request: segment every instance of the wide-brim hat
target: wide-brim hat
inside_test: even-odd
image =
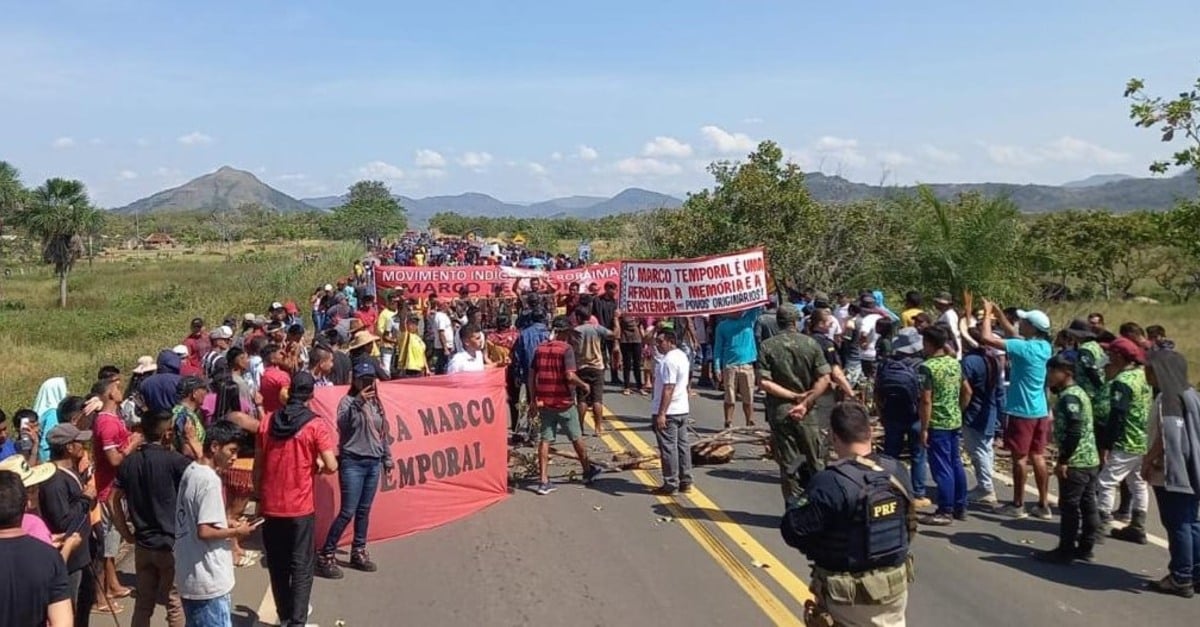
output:
[[[25,488],[29,488],[44,482],[52,477],[55,473],[57,468],[55,464],[47,462],[31,467],[22,455],[14,455],[0,462],[0,471],[9,471],[19,475]]]
[[[156,371],[157,367],[154,357],[148,355],[144,355],[138,358],[135,366],[132,371],[135,374],[143,374]]]
[[[910,327],[906,327],[899,332],[893,341],[892,349],[895,354],[902,355],[913,355],[923,351],[923,340],[919,332],[914,328]]]
[[[378,341],[380,338],[369,332],[370,331],[359,331],[353,335],[351,342],[348,346],[347,350],[354,350]]]

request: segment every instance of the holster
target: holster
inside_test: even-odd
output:
[[[911,558],[903,565],[872,570],[859,573],[835,572],[825,570],[817,566],[813,566],[813,593],[823,603],[828,602],[849,605],[881,605],[894,601],[906,592],[913,573]],[[822,593],[817,595],[818,589]]]

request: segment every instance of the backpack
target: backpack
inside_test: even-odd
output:
[[[887,421],[910,423],[919,418],[920,382],[917,368],[901,359],[885,359],[878,368],[875,386],[876,392],[880,400],[880,416]]]
[[[850,537],[849,550],[852,567],[870,568],[883,561],[890,561],[901,555],[906,555],[908,550],[908,514],[912,504],[907,489],[889,472],[871,459],[856,457],[833,464],[831,469],[854,483],[862,491],[855,517],[855,526],[859,531]]]

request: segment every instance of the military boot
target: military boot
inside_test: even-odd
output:
[[[1145,530],[1145,525],[1147,513],[1143,511],[1136,510],[1132,512],[1131,521],[1127,526],[1121,529],[1115,529],[1110,533],[1113,538],[1140,544],[1147,544],[1148,540]]]

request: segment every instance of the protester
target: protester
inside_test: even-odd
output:
[[[724,391],[724,408],[725,428],[731,427],[735,404],[741,403],[746,425],[753,425],[753,400],[752,389],[755,379],[754,365],[759,359],[755,341],[754,325],[760,314],[761,309],[749,309],[733,317],[726,317],[716,324],[714,347],[714,368],[720,375],[720,381]],[[795,315],[797,321],[799,316],[798,311]]]
[[[1188,381],[1187,359],[1170,349],[1163,348],[1150,353],[1145,371],[1147,382],[1159,392],[1152,402],[1149,429],[1150,447],[1144,458],[1141,473],[1153,488],[1162,523],[1167,534],[1169,555],[1168,575],[1150,583],[1150,590],[1190,598],[1200,586],[1200,521],[1197,516],[1200,505],[1200,396]]]
[[[1058,448],[1058,460],[1054,471],[1059,483],[1059,505],[1061,517],[1058,544],[1056,548],[1035,553],[1038,560],[1070,565],[1076,559],[1087,561],[1093,560],[1093,549],[1096,543],[1100,519],[1096,500],[1100,460],[1093,431],[1090,399],[1087,394],[1075,381],[1076,364],[1062,354],[1057,354],[1048,362],[1047,384],[1057,397],[1053,414],[1055,443]]]
[[[875,406],[879,414],[884,431],[883,453],[898,460],[905,450],[909,455],[909,468],[914,510],[932,506],[932,501],[926,497],[926,482],[927,448],[921,438],[923,428],[921,417],[922,390],[919,369],[923,361],[922,354],[924,346],[920,332],[911,327],[903,330],[897,337],[893,347],[893,356],[882,363],[878,368],[874,386]],[[851,392],[845,399],[854,399]]]
[[[180,378],[181,361],[178,355],[169,350],[162,350],[157,356],[155,373],[144,380],[140,386],[139,390],[149,412],[170,411],[177,402],[177,389]]]
[[[994,441],[1005,406],[1005,388],[1003,382],[1004,368],[997,349],[983,345],[980,326],[968,329],[971,347],[964,351],[961,364],[964,379],[971,388],[970,400],[963,412],[963,442],[972,466],[976,487],[968,492],[968,500],[990,506],[998,505],[993,479],[994,465]]]
[[[628,396],[635,393],[644,394],[643,387],[643,370],[641,345],[644,320],[640,317],[618,311],[616,318],[617,338],[620,354],[622,358],[623,390],[623,395]]]
[[[100,505],[100,533],[104,574],[101,580],[101,593],[111,600],[130,596],[131,590],[121,585],[117,576],[116,563],[122,537],[116,528],[110,497],[118,467],[144,443],[143,433],[131,433],[117,412],[121,394],[118,380],[98,381],[93,390],[93,394],[101,399],[104,405],[92,424],[97,501]]]
[[[0,625],[29,626],[70,627],[74,621],[71,591],[66,567],[58,552],[43,542],[27,535],[22,528],[22,522],[27,506],[27,490],[18,474],[8,471],[0,471],[0,580],[6,583],[0,587]]]
[[[73,600],[75,615],[84,617],[88,615],[97,596],[94,584],[93,569],[89,568],[92,562],[92,523],[90,512],[96,500],[95,486],[91,481],[90,470],[86,471],[82,468],[93,434],[89,431],[81,431],[71,424],[62,424],[51,429],[44,438],[49,444],[51,462],[57,467],[55,475],[41,484],[38,498],[44,521],[52,534],[79,538],[78,544],[66,557],[69,598]],[[101,598],[97,610],[102,612],[121,611],[120,606]]]
[[[49,530],[41,514],[39,500],[40,485],[53,477],[57,470],[53,463],[44,463],[31,466],[23,456],[15,455],[0,462],[0,470],[16,473],[21,479],[26,491],[26,509],[21,521],[21,529],[31,537],[57,549],[61,543],[60,554],[66,559],[73,547],[69,546],[61,537],[56,540]],[[74,543],[79,543],[78,534],[72,537]]]
[[[1005,431],[1005,447],[1011,452],[1013,469],[1013,500],[1001,508],[1002,513],[1017,518],[1028,517],[1024,504],[1027,473],[1032,464],[1039,504],[1032,510],[1036,517],[1048,520],[1052,518],[1048,503],[1049,474],[1044,451],[1053,427],[1045,390],[1046,366],[1052,352],[1050,342],[1051,325],[1049,317],[1043,312],[1036,310],[1015,312],[1020,322],[1015,328],[997,305],[984,300],[985,316],[980,324],[981,344],[1005,351],[1011,371],[1006,397],[1005,411],[1009,419]],[[993,321],[999,322],[1008,340],[993,335]]]
[[[40,443],[38,459],[42,462],[49,461],[50,457],[49,443],[44,436],[49,433],[51,429],[59,423],[58,412],[59,405],[67,398],[67,383],[64,377],[54,377],[44,381],[39,388],[32,410],[38,415],[38,430],[43,436]]]
[[[972,396],[972,389],[964,379],[952,345],[952,333],[941,324],[936,324],[922,332],[926,358],[918,368],[921,386],[920,415],[922,445],[928,448],[929,463],[932,477],[937,486],[935,513],[921,518],[920,523],[937,526],[951,525],[955,519],[966,520],[967,482],[961,451],[962,415]]]
[[[253,472],[260,513],[265,519],[262,529],[272,592],[279,616],[285,625],[305,625],[315,562],[315,505],[313,491],[313,473],[330,474],[338,471],[338,461],[335,452],[335,435],[329,421],[319,418],[308,406],[314,391],[314,378],[302,371],[292,379],[286,405],[260,424]]]
[[[609,281],[604,284],[604,293],[592,299],[590,314],[595,317],[598,325],[605,329],[617,329],[616,322],[618,315],[617,291],[618,286],[615,282]],[[607,363],[610,373],[610,381],[612,385],[628,385],[627,379],[623,381],[620,376],[621,372],[620,356],[624,354],[624,350],[617,350],[618,337],[611,336],[601,338],[603,360]]]
[[[824,459],[820,454],[820,432],[809,412],[830,385],[830,369],[817,342],[798,332],[799,310],[793,305],[786,303],[776,312],[781,333],[763,342],[763,354],[758,359],[758,374],[765,396],[764,401],[766,420],[771,430],[771,452],[779,467],[784,501],[789,507],[798,503],[803,493],[803,486],[817,472],[824,468]],[[731,375],[726,381],[727,386],[735,375]]]
[[[174,450],[175,427],[171,414],[162,411],[144,416],[142,427],[146,442],[121,462],[109,499],[109,505],[115,527],[125,541],[135,546],[134,556],[136,580],[134,612],[131,625],[135,627],[148,627],[157,604],[165,605],[168,625],[181,627],[185,621],[179,594],[175,586],[175,560],[173,552],[176,535],[176,498],[181,478],[191,461]],[[197,432],[193,423],[187,428],[184,439],[195,442]],[[132,524],[132,533],[124,512],[127,507]]]
[[[961,359],[963,346],[963,340],[961,335],[959,315],[954,306],[953,297],[947,292],[941,292],[934,297],[934,305],[939,315],[936,322],[943,324],[951,330],[952,334],[951,340],[956,357]],[[989,312],[985,311],[985,315]]]
[[[651,403],[654,430],[659,450],[664,483],[656,490],[656,494],[669,496],[676,492],[689,493],[693,485],[692,456],[688,433],[688,417],[690,410],[688,390],[692,363],[678,346],[678,340],[674,331],[665,330],[658,333],[657,351],[664,356],[657,364]]]
[[[484,341],[482,331],[476,324],[467,324],[458,329],[462,344],[462,350],[455,353],[450,359],[445,368],[445,374],[454,374],[462,372],[483,372],[488,365],[484,348]]]
[[[256,528],[244,520],[233,520],[228,517],[222,493],[222,483],[217,471],[229,469],[237,458],[242,431],[230,421],[217,420],[207,431],[202,455],[183,470],[172,512],[176,522],[173,558],[174,580],[188,627],[230,627],[232,611],[231,593],[235,584],[234,561],[229,541],[247,538]]]
[[[602,472],[601,468],[590,463],[582,439],[581,419],[575,399],[577,391],[586,389],[590,385],[578,376],[574,349],[568,343],[572,333],[571,322],[566,316],[559,316],[552,322],[553,336],[539,343],[534,350],[527,377],[529,419],[539,418],[541,426],[540,440],[538,446],[540,482],[535,491],[540,495],[548,495],[556,490],[548,476],[549,448],[560,431],[567,435],[583,467],[585,482],[590,483]]]
[[[576,387],[579,416],[582,424],[589,409],[592,415],[594,431],[597,436],[604,434],[603,400],[606,342],[611,343],[616,336],[610,327],[605,327],[590,319],[590,310],[582,305],[573,312],[574,325],[571,343],[575,351],[577,369],[577,376],[585,382],[587,387]]]
[[[336,416],[339,436],[338,465],[340,496],[340,511],[327,532],[322,549],[317,559],[316,574],[322,578],[341,579],[342,573],[336,561],[336,550],[345,529],[353,519],[354,527],[349,566],[365,572],[374,572],[378,569],[366,551],[367,537],[372,503],[377,493],[381,470],[392,476],[394,472],[394,463],[385,434],[385,413],[378,395],[376,373],[370,364],[360,363],[355,368],[353,381],[347,394],[339,403]]]
[[[1103,466],[1099,476],[1099,504],[1102,534],[1110,529],[1116,500],[1115,489],[1122,483],[1128,483],[1131,493],[1132,515],[1130,523],[1125,528],[1112,530],[1112,537],[1142,544],[1147,542],[1145,527],[1149,499],[1147,485],[1140,473],[1144,456],[1148,449],[1147,428],[1152,398],[1152,391],[1146,380],[1144,368],[1145,356],[1142,347],[1124,336],[1108,345],[1110,385],[1109,417],[1103,434],[1098,437]]]

